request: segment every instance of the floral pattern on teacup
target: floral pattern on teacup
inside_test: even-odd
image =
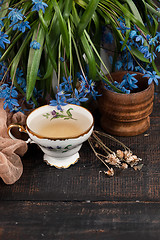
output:
[[[73,109],[74,108],[69,108],[66,112],[65,114],[63,111],[59,111],[59,112],[55,110],[54,109],[51,113],[47,113],[43,114],[44,117],[51,120],[59,118],[64,118],[62,119],[67,120],[71,119],[76,120],[76,119],[72,117],[71,109],[72,111]]]
[[[71,150],[69,149],[73,146],[70,144],[66,146],[62,148],[63,147],[57,146],[54,148],[50,146],[49,147],[43,146],[42,147],[44,148],[52,151],[53,149],[53,151],[65,153],[66,152],[69,150]]]

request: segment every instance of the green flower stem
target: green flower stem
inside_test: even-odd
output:
[[[70,80],[71,80],[72,73],[71,72],[73,64],[72,49],[72,38],[71,27],[69,19],[68,18],[68,23],[69,37],[69,53],[70,59],[69,57],[70,64],[69,68]]]
[[[59,89],[60,79],[60,64],[61,50],[62,38],[60,35],[60,38],[58,50],[59,50],[58,53],[58,87]]]
[[[75,49],[77,58],[79,65],[80,68],[83,76],[86,82],[87,82],[87,80],[82,66],[79,54],[77,46],[75,41],[72,35],[72,39]]]

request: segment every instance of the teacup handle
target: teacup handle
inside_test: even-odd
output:
[[[9,125],[9,126],[7,130],[8,135],[13,139],[16,140],[17,138],[13,136],[12,132],[11,134],[11,129],[15,127],[20,129],[18,130],[21,132],[27,133],[28,134],[26,130],[23,126],[16,124],[13,124]],[[29,138],[24,142],[28,143],[32,143],[33,141]]]

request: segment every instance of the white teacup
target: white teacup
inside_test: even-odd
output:
[[[10,130],[14,127],[18,127],[21,132],[25,132],[29,135],[29,139],[25,142],[35,143],[41,148],[44,153],[44,161],[51,166],[54,166],[58,168],[68,168],[72,164],[76,163],[79,159],[79,155],[78,151],[81,149],[82,143],[88,139],[92,133],[94,126],[94,120],[92,114],[86,109],[80,106],[69,104],[63,107],[63,112],[57,109],[56,107],[47,105],[38,108],[32,111],[27,118],[26,123],[26,130],[21,125],[17,125],[11,124],[8,128],[8,133],[11,138],[15,139]]]

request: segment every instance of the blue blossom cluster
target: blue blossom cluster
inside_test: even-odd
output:
[[[74,91],[72,86],[73,80],[69,77],[67,78],[63,77],[63,81],[57,88],[57,92],[55,96],[55,100],[51,100],[50,103],[51,106],[57,106],[58,111],[59,110],[62,110],[62,107],[69,103],[72,104],[80,105],[82,103],[87,101],[88,99],[88,95],[91,95],[95,100],[98,95],[98,93],[95,89],[95,82],[91,81],[93,80],[88,80],[87,76],[83,76],[82,74],[76,74],[78,75],[79,85],[78,89],[76,88],[75,87]]]
[[[4,30],[6,26],[6,19],[10,20],[9,21],[9,25],[7,30],[6,28],[6,32],[11,31],[19,31],[23,33],[32,28],[31,27],[29,21],[27,21],[27,16],[23,15],[24,9],[21,7],[24,6],[20,4],[12,7],[8,8],[8,12],[5,17],[1,18],[0,21],[0,46],[1,50],[6,48],[6,44],[10,44],[10,40],[9,39],[8,34],[5,33]],[[0,99],[4,99],[4,109],[9,108],[10,112],[15,111],[15,112],[19,111],[22,111],[22,106],[20,106],[17,99],[18,97],[18,92],[11,79],[10,78],[7,63],[1,60],[0,65]],[[17,68],[16,75],[16,79],[17,83],[23,92],[26,93],[26,79],[24,78],[23,71]],[[40,8],[44,14],[46,7],[48,7],[48,5],[41,0],[31,0],[32,4],[31,11],[35,11],[39,12]],[[30,47],[36,50],[40,48],[40,44],[35,39],[30,43]],[[34,88],[33,97],[34,95],[35,101],[41,96],[41,92]],[[34,103],[31,99],[30,101],[26,103],[33,107],[34,109],[35,105]],[[4,0],[0,0],[0,8],[2,5]],[[25,96],[23,99],[24,103],[26,101]],[[1,54],[0,52],[0,56],[1,58]],[[20,10],[19,8],[20,5]]]
[[[35,40],[33,40],[30,44],[30,48],[33,48],[35,50],[40,49],[40,45],[41,47],[40,43],[39,43]]]
[[[20,10],[16,8],[9,8],[10,11],[8,15],[8,19],[12,20],[11,21],[10,27],[13,27],[12,30],[13,28],[13,31],[17,30],[17,29],[22,32],[24,33],[26,29],[26,28],[30,29],[29,22],[27,21],[25,21],[25,16],[21,13],[23,9],[20,9]]]
[[[22,106],[19,105],[17,97],[18,97],[18,92],[15,86],[13,86],[12,82],[9,76],[9,72],[7,75],[5,75],[7,71],[7,64],[3,61],[1,62],[0,63],[0,99],[3,99],[4,101],[4,109],[8,108],[11,112],[26,111],[28,110],[26,109],[22,109]],[[18,69],[17,68],[16,75],[17,82],[20,87],[25,94],[26,91],[26,81],[23,75],[23,71]],[[41,96],[41,92],[37,91],[35,87],[34,91],[34,95],[36,98],[37,101],[40,96]],[[31,99],[30,101],[26,103],[33,107],[34,109],[35,105],[34,103]],[[4,78],[7,79],[4,84]],[[25,96],[23,100],[25,101]]]
[[[45,8],[49,6],[41,0],[32,0],[33,6],[32,11],[36,11],[39,12],[40,8],[43,12],[44,13],[45,12]]]
[[[12,84],[9,77],[9,74],[8,74],[5,76],[6,70],[7,72],[7,66],[4,61],[0,62],[0,99],[4,99],[4,109],[8,108],[7,107],[11,110],[10,111],[18,110],[19,104],[17,99],[18,93],[16,89]],[[7,79],[7,83],[4,83],[4,75]]]
[[[154,70],[152,66],[152,63],[156,57],[156,52],[160,52],[160,32],[157,32],[154,37],[153,37],[149,35],[144,35],[144,33],[140,32],[138,28],[135,25],[133,30],[127,27],[125,23],[125,19],[122,17],[118,19],[119,23],[119,27],[117,28],[121,33],[125,40],[121,41],[120,41],[122,48],[121,54],[115,65],[116,70],[122,70],[140,72],[144,74],[144,77],[148,77],[148,84],[150,84],[154,81],[158,86],[158,79],[160,79],[160,77]],[[122,83],[113,82],[115,83],[113,84],[123,92],[126,93],[130,93],[130,90],[137,88],[135,75],[127,73],[124,77]],[[112,43],[113,39],[113,38],[110,31],[106,35],[106,43]],[[133,57],[133,51],[135,48],[137,53],[140,57],[138,58],[135,54]],[[109,57],[111,63],[112,65],[113,59],[112,61],[112,56]],[[127,44],[125,46],[124,43],[126,40],[125,38],[127,38]],[[154,19],[150,19],[151,22]],[[111,88],[107,86],[107,88],[109,88],[110,89]]]
[[[0,47],[4,49],[5,49],[5,44],[10,44],[10,40],[8,39],[8,35],[3,32],[2,29],[4,26],[4,22],[2,21],[6,19],[4,18],[8,18],[10,21],[9,29],[10,28],[12,28],[13,32],[17,30],[23,33],[25,33],[26,29],[31,29],[29,21],[26,20],[26,16],[21,12],[23,12],[23,8],[19,9],[15,7],[16,8],[8,8],[9,10],[8,16],[1,19],[0,20]],[[32,11],[36,11],[39,12],[40,8],[43,12],[43,13],[45,12],[45,8],[49,6],[41,0],[32,0],[33,8],[32,6]],[[40,43],[37,42],[36,39],[35,40],[31,42],[30,47],[36,50],[40,48]],[[3,1],[0,1],[0,7],[3,3]]]

